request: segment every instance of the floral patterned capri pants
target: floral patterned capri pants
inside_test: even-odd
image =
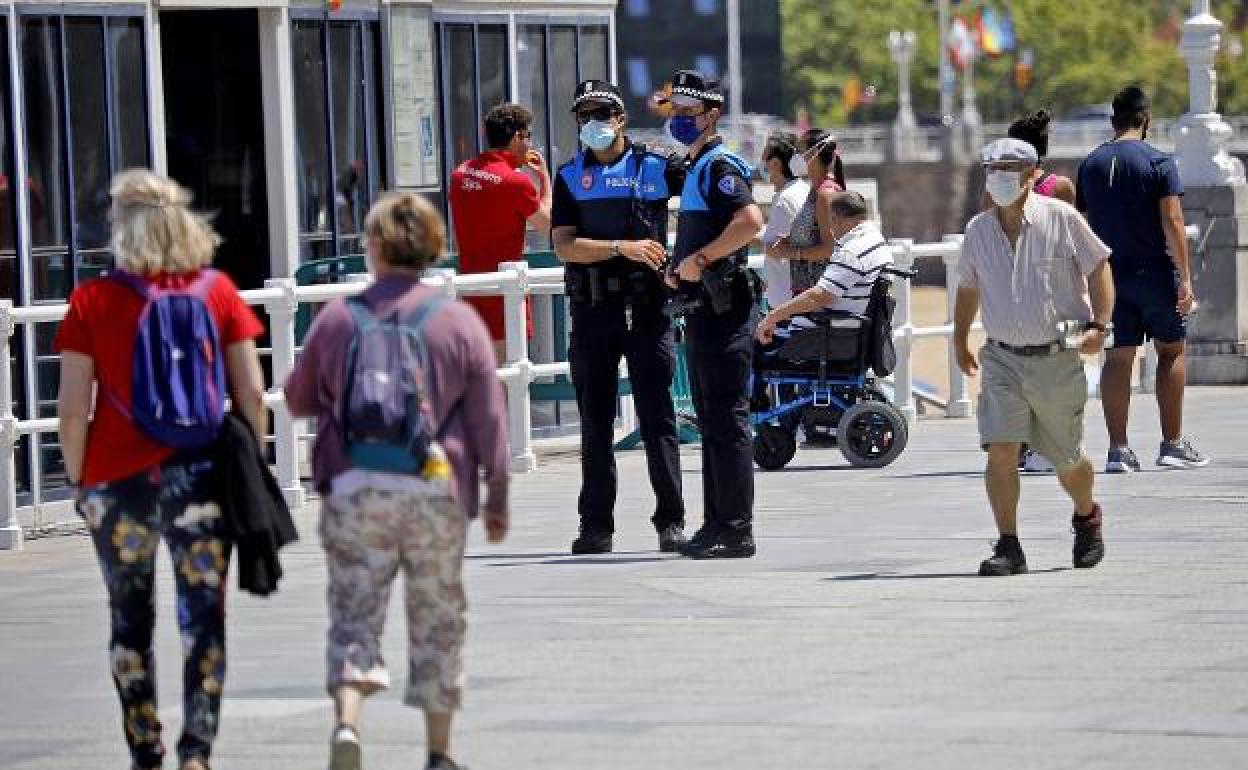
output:
[[[183,732],[176,748],[180,759],[208,759],[217,731],[225,671],[225,590],[230,547],[220,507],[211,500],[211,462],[174,460],[136,476],[83,489],[76,506],[90,531],[109,596],[111,626],[110,651],[112,676],[121,702],[124,731],[135,768],[160,768],[164,754],[158,713],[152,640],[155,617],[154,584],[157,545],[164,536],[176,575],[177,619],[183,642]]]
[[[449,480],[430,480],[351,470],[334,479],[333,493],[323,502],[320,533],[328,564],[329,580],[328,688],[331,694],[344,685],[352,685],[367,694],[390,686],[380,644],[392,584],[401,568],[404,578],[408,630],[409,680],[403,702],[433,713],[447,713],[461,706],[466,603],[462,580],[462,567],[468,518],[450,496]]]

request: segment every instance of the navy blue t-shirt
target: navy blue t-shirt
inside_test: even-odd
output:
[[[1105,143],[1092,152],[1079,166],[1076,185],[1076,207],[1084,213],[1095,234],[1112,249],[1110,260],[1112,270],[1125,274],[1144,272],[1169,272],[1173,267],[1167,248],[1160,210],[1160,199],[1184,194],[1175,159],[1140,140],[1119,140]]]

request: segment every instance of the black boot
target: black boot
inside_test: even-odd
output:
[[[1016,536],[1002,535],[995,545],[993,556],[983,561],[979,567],[979,576],[1005,576],[1028,573],[1028,569],[1025,556]]]
[[[611,533],[602,533],[583,530],[571,545],[571,554],[576,555],[610,554],[613,548],[613,538]]]
[[[738,530],[726,528],[714,529],[706,538],[693,537],[681,552],[684,556],[695,559],[728,558],[748,558],[755,555],[756,549],[752,534],[749,530]]]
[[[1084,518],[1076,514],[1072,518],[1072,530],[1074,534],[1074,541],[1072,553],[1074,567],[1083,569],[1092,568],[1099,564],[1103,558],[1105,550],[1102,534],[1102,510],[1098,503],[1093,508],[1092,512]]]
[[[680,524],[671,524],[658,532],[658,537],[659,551],[663,553],[677,553],[689,542],[688,538],[684,535],[683,528]]]

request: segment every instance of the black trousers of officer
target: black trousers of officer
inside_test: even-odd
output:
[[[749,388],[752,369],[753,337],[756,321],[753,297],[746,286],[739,284],[734,290],[733,307],[727,312],[717,316],[709,307],[699,308],[688,316],[686,322],[688,358],[693,398],[702,433],[704,512],[706,525],[743,532],[751,532],[754,492],[752,434],[749,417]]]
[[[581,446],[582,486],[578,503],[582,531],[606,534],[614,531],[613,511],[617,494],[617,471],[615,462],[613,429],[618,400],[619,364],[622,356],[627,360],[629,376],[656,505],[652,522],[658,532],[674,524],[684,526],[684,513],[679,462],[679,443],[675,411],[670,391],[675,365],[674,339],[671,324],[658,302],[633,303],[631,331],[627,323],[624,298],[615,296],[596,303],[573,302],[569,361],[581,418]]]

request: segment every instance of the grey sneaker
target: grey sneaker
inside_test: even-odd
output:
[[[1111,447],[1108,452],[1105,473],[1124,473],[1139,472],[1141,468],[1139,461],[1134,452],[1129,447]]]
[[[1019,465],[1019,471],[1026,473],[1052,473],[1055,469],[1051,462],[1036,450],[1030,448],[1023,451],[1020,456]]]
[[[1185,469],[1204,467],[1210,463],[1210,458],[1202,454],[1186,439],[1181,439],[1176,442],[1162,442],[1160,446],[1159,455],[1156,462],[1158,466]]]

